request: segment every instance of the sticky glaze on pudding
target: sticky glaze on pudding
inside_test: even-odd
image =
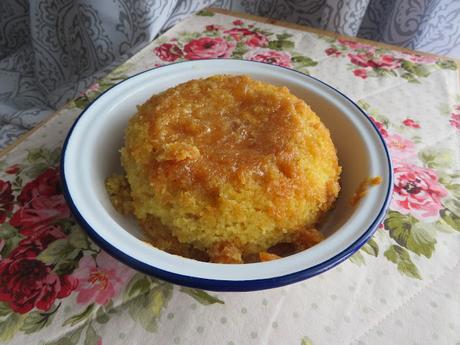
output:
[[[286,87],[279,87],[244,76],[217,75],[204,79],[192,80],[153,96],[141,106],[130,120],[125,133],[125,143],[121,151],[121,161],[126,175],[108,178],[106,185],[114,205],[120,212],[133,214],[153,245],[171,253],[206,261],[225,263],[237,263],[271,259],[271,249],[284,246],[293,252],[305,249],[321,241],[322,235],[315,228],[321,216],[330,209],[338,195],[340,169],[335,149],[328,130],[304,101],[291,94]]]

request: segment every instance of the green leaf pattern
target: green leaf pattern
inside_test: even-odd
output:
[[[51,324],[54,317],[61,304],[53,307],[50,311],[46,312],[38,311],[33,311],[28,314],[27,315],[20,329],[22,331],[26,334],[34,333]]]
[[[422,279],[422,274],[417,266],[417,262],[423,258],[430,259],[436,251],[439,232],[452,234],[460,230],[460,174],[451,168],[456,163],[455,154],[451,149],[440,146],[428,146],[424,145],[413,162],[414,166],[421,167],[438,178],[429,182],[440,184],[436,189],[443,188],[447,193],[439,202],[439,211],[437,215],[426,219],[419,219],[416,213],[412,214],[410,206],[403,213],[392,206],[387,215],[380,229],[377,230],[384,240],[378,242],[372,239],[362,247],[360,252],[373,257],[379,257],[379,246],[385,245],[383,256],[396,265],[398,271],[410,278]],[[420,142],[417,130],[421,126],[410,121],[402,124],[395,124],[364,100],[359,100],[358,105],[369,114],[384,137],[389,141],[396,131],[401,136],[408,136],[415,145]],[[366,257],[354,255],[350,260],[359,265],[363,265]],[[417,71],[422,67],[407,63],[403,66]]]
[[[204,305],[208,305],[217,303],[220,304],[224,304],[224,302],[218,298],[214,296],[211,295],[203,290],[185,287],[181,287],[180,290],[193,298],[201,304]]]
[[[416,266],[412,261],[408,251],[404,248],[398,245],[392,245],[385,251],[384,255],[388,260],[396,264],[399,271],[403,274],[411,278],[420,279],[422,278]]]

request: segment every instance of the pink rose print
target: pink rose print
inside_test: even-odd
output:
[[[367,71],[364,69],[356,69],[354,70],[353,71],[354,75],[363,79],[365,79],[369,76],[367,76]]]
[[[100,252],[95,259],[91,256],[83,256],[80,261],[78,267],[74,272],[72,276],[78,280],[78,285],[76,289],[78,293],[77,299],[77,303],[84,304],[95,302],[102,305],[107,303],[111,299],[120,293],[125,283],[131,278],[133,271],[104,252]]]
[[[248,29],[244,28],[235,28],[228,30],[224,31],[224,33],[230,35],[234,39],[237,41],[239,41],[243,39],[243,37],[253,35],[254,33],[254,32]]]
[[[389,69],[394,69],[400,67],[400,60],[395,58],[390,55],[383,55],[378,57],[374,57],[373,53],[368,52],[366,53],[355,54],[349,53],[348,56],[352,63],[358,66],[363,67],[379,68],[386,69],[391,70]]]
[[[400,67],[401,63],[399,59],[395,59],[393,56],[389,55],[382,55],[377,58],[374,58],[369,61],[369,65],[370,67],[387,69],[394,69]]]
[[[356,65],[362,67],[369,67],[369,60],[372,56],[372,54],[363,53],[359,54],[355,54],[349,53],[348,56],[351,62]]]
[[[408,118],[404,120],[403,123],[405,126],[413,128],[420,128],[420,124],[414,120],[409,118]]]
[[[325,52],[328,56],[334,55],[335,56],[340,56],[341,54],[341,52],[336,49],[337,48],[330,48],[326,49]]]
[[[386,138],[388,137],[388,132],[383,124],[384,123],[382,123],[378,121],[373,117],[369,115],[369,117],[375,125],[383,137]]]
[[[264,47],[268,45],[268,41],[267,37],[255,31],[252,31],[245,28],[234,28],[223,32],[231,36],[238,42],[246,38],[245,43],[248,46],[253,48],[260,47]]]
[[[460,131],[460,114],[452,113],[451,116],[451,118],[449,122],[451,126],[455,128],[459,131]]]
[[[393,198],[391,203],[391,207],[403,214],[410,214],[420,220],[436,220],[442,207],[441,200],[448,195],[447,190],[438,182],[438,178],[434,170],[427,168],[423,168],[410,164],[406,164],[396,163],[394,170],[394,175],[395,181]]]
[[[256,32],[252,35],[251,35],[249,39],[245,42],[247,46],[254,48],[259,47],[264,47],[268,45],[268,41],[267,37],[257,32]]]
[[[179,47],[177,45],[168,43],[164,43],[154,49],[155,54],[163,61],[173,62],[183,56],[183,54]]]
[[[236,20],[231,23],[234,25],[240,26],[244,24],[245,23],[241,20]]]
[[[210,38],[212,37],[204,37],[197,39],[193,40],[186,44],[184,48],[185,58],[189,60],[199,59],[218,58],[226,58],[230,57],[235,47],[234,42],[230,42],[220,37]]]
[[[437,58],[433,56],[415,54],[411,54],[405,53],[405,58],[411,61],[412,62],[420,64],[426,64],[435,63],[437,60]]]
[[[391,134],[386,137],[385,140],[390,151],[391,157],[392,155],[393,160],[409,160],[413,158],[416,154],[415,144],[410,140],[405,138],[398,134]]]
[[[244,59],[274,64],[285,67],[291,67],[291,56],[288,52],[278,51],[267,49],[260,48],[250,51],[243,56]]]

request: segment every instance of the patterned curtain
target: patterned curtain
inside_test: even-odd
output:
[[[102,1],[84,0],[0,0],[0,147],[4,146],[48,116],[68,100],[76,97],[78,93],[139,50],[159,33],[185,17],[211,4],[213,0],[106,0]]]
[[[0,0],[0,147],[4,146],[35,125],[114,67],[136,52],[160,33],[185,17],[209,5],[252,14],[279,19],[338,32],[446,55],[460,56],[460,0],[217,0],[106,0],[102,1],[82,0]]]
[[[219,0],[212,5],[228,9],[276,19],[285,20],[300,24],[311,26],[352,36],[356,36],[438,54],[460,57],[460,0]]]

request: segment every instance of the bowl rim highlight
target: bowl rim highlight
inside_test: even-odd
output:
[[[63,145],[60,164],[60,171],[63,188],[63,193],[71,211],[80,225],[84,228],[87,233],[101,248],[114,257],[137,270],[170,282],[186,286],[217,291],[250,291],[267,289],[286,285],[312,277],[325,271],[337,265],[355,253],[363,245],[367,242],[377,229],[384,217],[389,206],[393,189],[393,173],[392,164],[388,149],[382,136],[373,122],[359,106],[348,97],[335,88],[316,78],[288,68],[265,63],[238,59],[208,59],[202,60],[182,61],[146,70],[131,76],[106,90],[85,107],[73,124],[68,133]],[[288,274],[268,278],[236,280],[231,279],[211,279],[176,273],[139,260],[119,249],[93,227],[81,213],[73,199],[66,172],[66,159],[73,159],[68,157],[68,146],[77,125],[85,116],[94,104],[110,91],[137,77],[159,70],[167,68],[173,69],[175,65],[210,63],[224,64],[228,63],[237,62],[248,64],[266,65],[268,70],[273,69],[278,70],[282,73],[295,73],[306,80],[318,82],[334,93],[336,97],[345,99],[352,105],[355,112],[361,114],[371,125],[377,137],[385,155],[388,171],[388,176],[381,176],[388,181],[388,186],[385,192],[385,199],[380,209],[371,216],[372,222],[359,238],[344,249],[328,259],[310,267]],[[178,257],[178,264],[186,264],[187,259]],[[242,265],[270,265],[271,261],[262,263]],[[221,265],[223,264],[202,263],[208,265]]]

